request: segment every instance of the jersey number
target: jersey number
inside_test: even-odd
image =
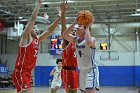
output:
[[[37,57],[38,51],[37,50],[33,51],[35,52],[34,55],[34,57]]]
[[[74,58],[76,58],[77,54],[76,56],[76,51],[74,51]]]
[[[57,77],[61,76],[60,75],[59,73]]]
[[[81,50],[78,51],[80,58],[82,55],[82,54]]]

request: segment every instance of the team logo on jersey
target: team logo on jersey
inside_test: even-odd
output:
[[[38,51],[36,50],[34,50],[34,57],[37,57],[38,53]]]
[[[35,42],[34,48],[39,48],[38,42],[39,43],[37,39],[34,39],[34,44]]]
[[[77,57],[76,51],[74,51],[74,58],[76,58],[76,55]]]
[[[35,44],[38,44],[38,40],[36,39],[34,40]]]
[[[76,48],[81,49],[81,48],[85,48],[85,45],[76,45]]]

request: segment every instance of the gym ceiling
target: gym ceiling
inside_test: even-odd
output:
[[[140,20],[140,0],[68,0],[67,2],[69,3],[70,7],[66,13],[66,15],[67,23],[71,23],[77,14],[79,10],[88,10],[92,12],[95,18],[95,23],[106,22],[110,21],[111,22],[115,22],[119,23],[126,22],[139,22]],[[37,1],[38,0],[0,0],[0,20],[4,20],[8,25],[7,26],[14,23],[14,22],[18,20],[22,22],[23,21],[27,21],[24,19],[28,19],[30,17],[33,10]],[[58,12],[55,7],[59,7],[61,0],[42,0],[42,5],[39,14],[39,16],[43,16],[44,12],[45,14],[46,12],[49,17],[49,19],[47,19],[51,22],[54,21],[56,17]]]

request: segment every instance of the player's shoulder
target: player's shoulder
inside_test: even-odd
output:
[[[38,39],[39,41],[40,35],[38,35],[34,37],[34,39]]]
[[[58,67],[56,66],[53,68],[56,69]]]
[[[36,37],[38,38],[42,35],[37,35]]]
[[[96,41],[96,38],[94,37],[91,38],[93,39],[91,40]]]
[[[57,66],[56,66],[53,68],[54,72],[57,68]]]

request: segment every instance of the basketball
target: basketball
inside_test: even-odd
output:
[[[91,12],[87,10],[83,10],[79,12],[77,18],[78,25],[79,24],[85,26],[87,26],[91,21],[92,23],[93,17],[93,16]]]

